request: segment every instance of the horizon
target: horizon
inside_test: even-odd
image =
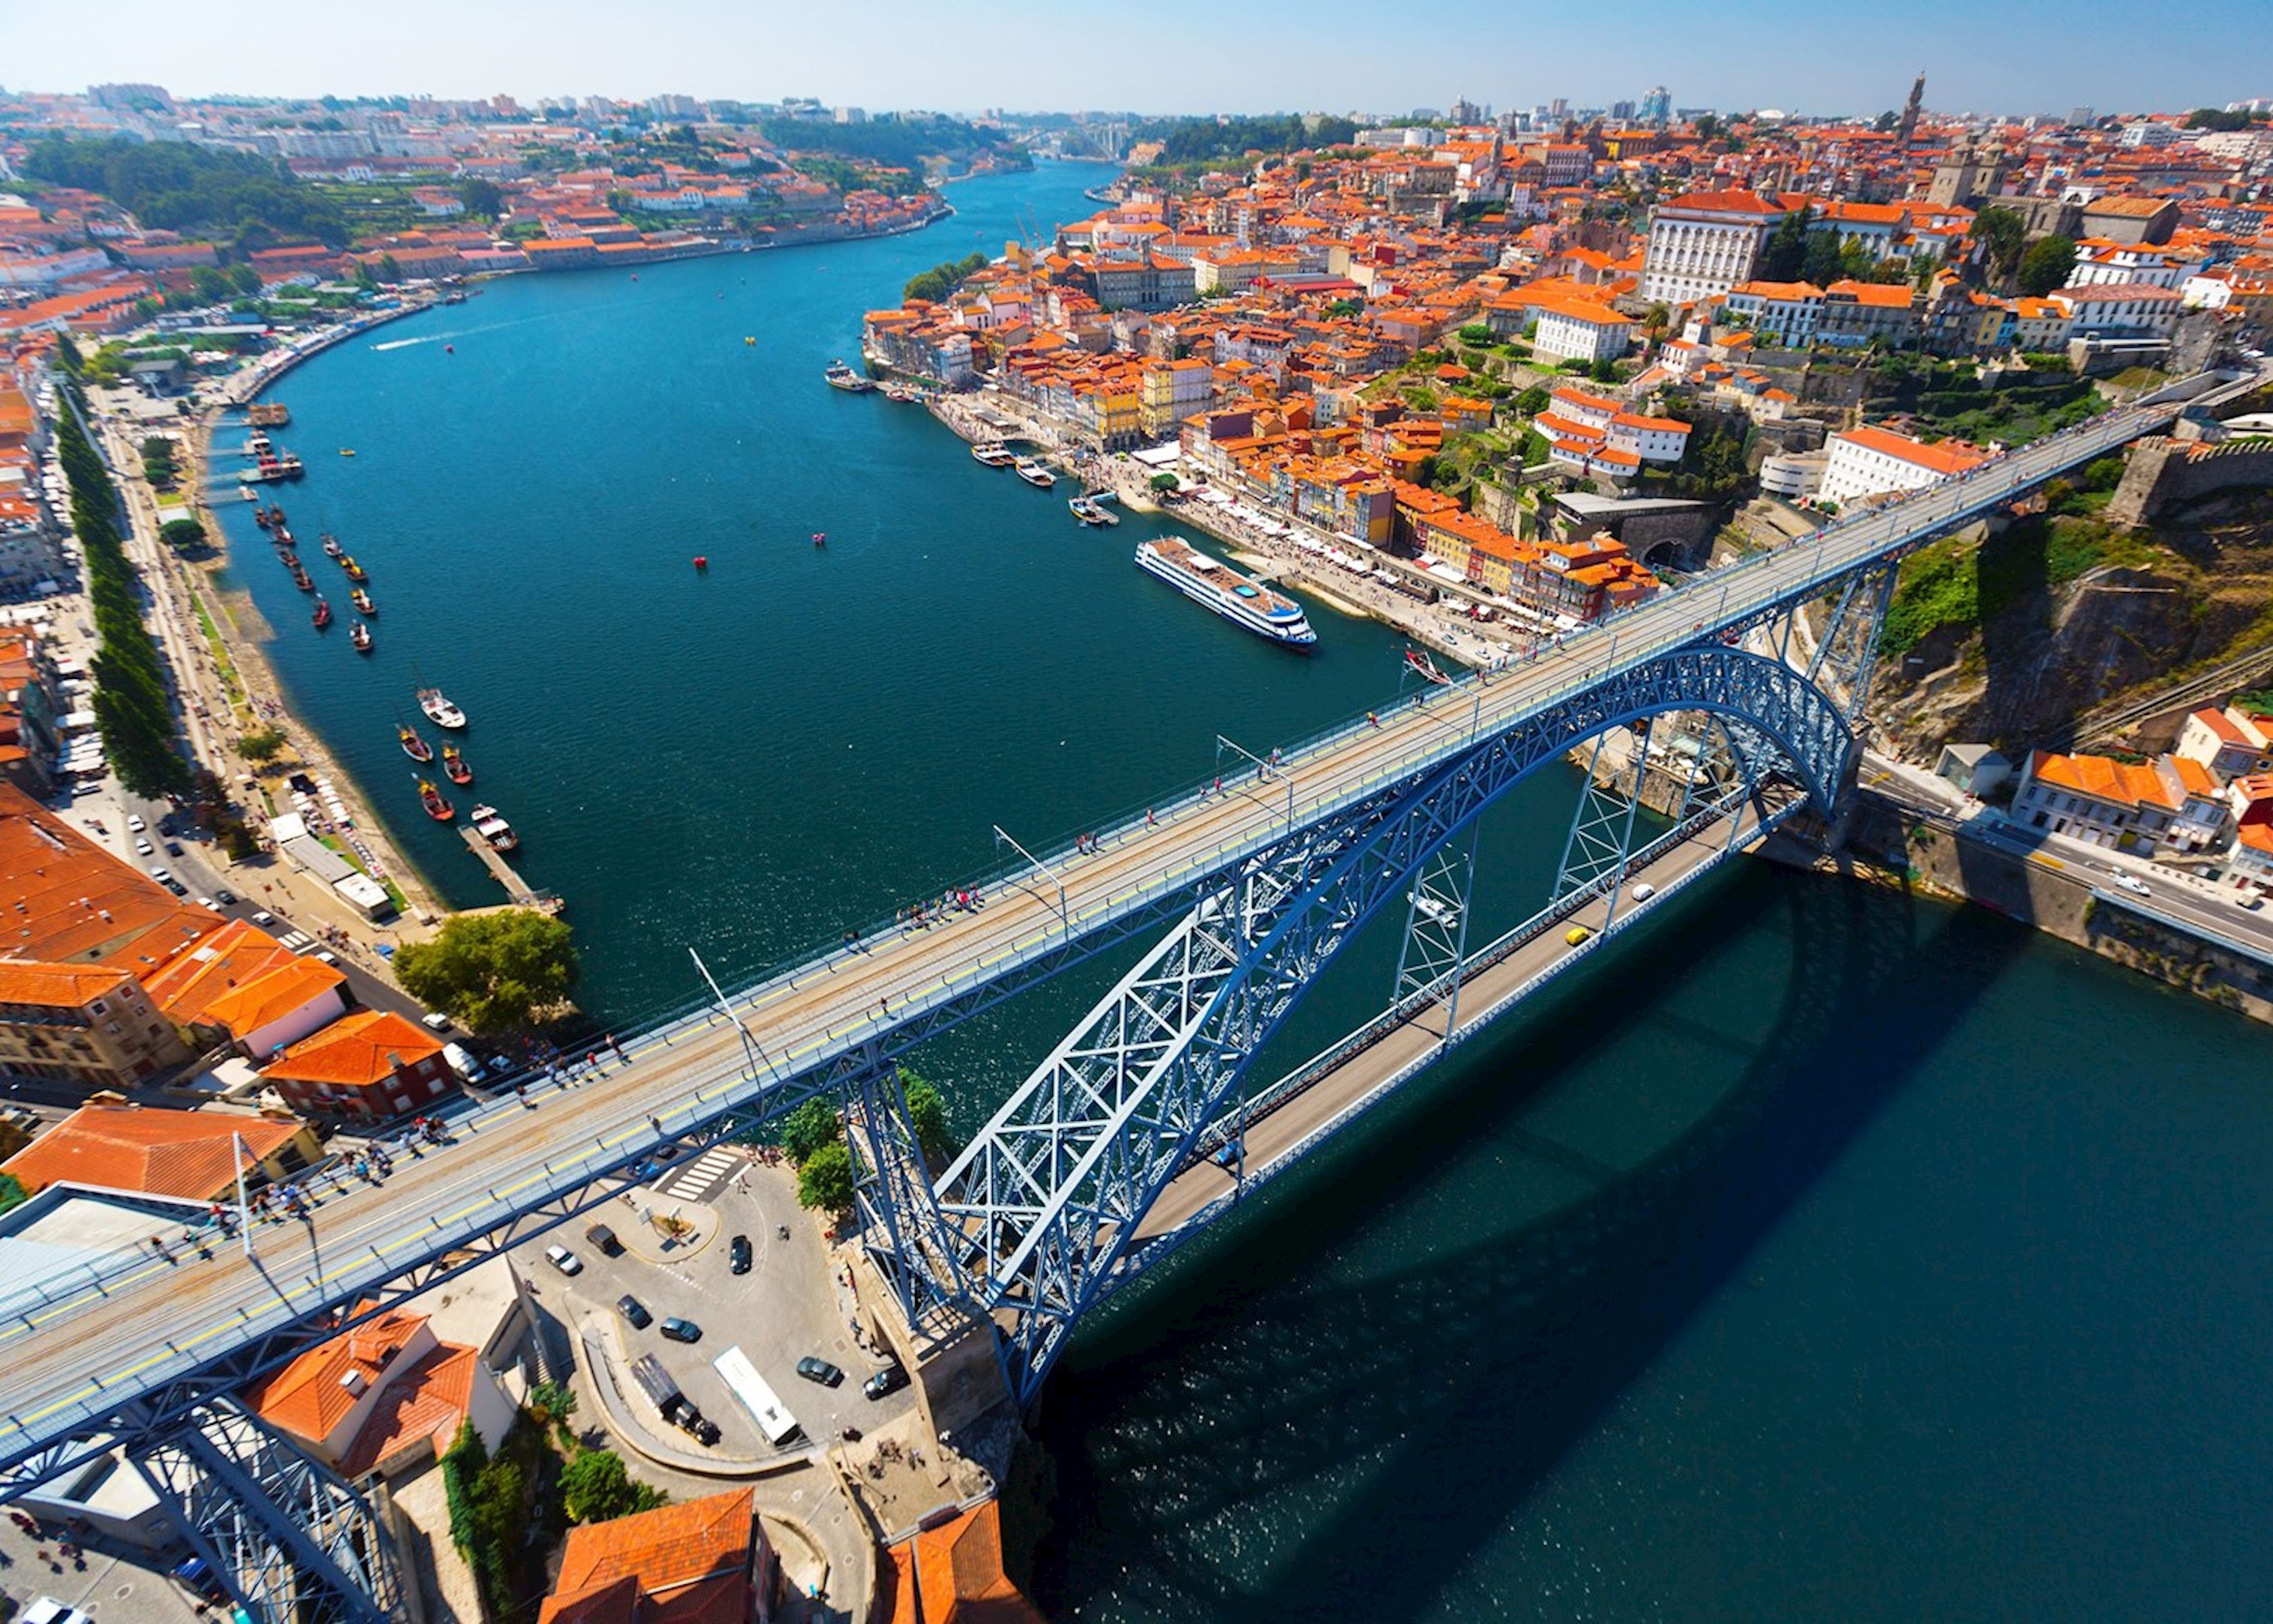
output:
[[[2075,0],[2056,34],[2032,28],[2027,60],[2017,64],[1948,42],[2014,35],[2041,15],[2023,0],[1905,0],[1824,31],[1820,10],[1793,0],[1730,0],[1713,38],[1664,49],[1647,69],[1599,64],[1565,71],[1545,63],[1600,64],[1599,23],[1564,8],[1522,3],[1484,19],[1463,40],[1463,65],[1447,65],[1427,37],[1384,28],[1350,0],[1257,7],[1225,18],[1194,0],[1167,0],[1146,32],[1204,42],[1151,87],[1149,118],[1312,110],[1395,117],[1467,99],[1505,112],[1552,102],[1605,108],[1663,84],[1676,106],[1866,118],[1901,106],[1917,71],[1927,72],[1927,110],[1946,117],[2178,112],[2273,94],[2273,30],[2157,51],[2151,63],[2121,58],[2104,45],[2136,23],[2136,10],[2109,0]],[[829,105],[977,114],[997,108],[1054,112],[1037,91],[1072,79],[1065,63],[1109,61],[1129,49],[1130,30],[1067,6],[1031,7],[1032,26],[956,49],[926,36],[955,22],[909,0],[881,0],[841,13],[731,8],[716,0],[655,0],[627,33],[620,9],[596,0],[495,0],[479,8],[401,0],[378,29],[323,21],[289,35],[244,35],[239,13],[209,0],[114,0],[98,36],[77,16],[19,10],[0,22],[1,85],[18,94],[75,94],[99,82],[154,82],[184,101],[421,97],[446,100],[686,97],[761,102],[811,95]],[[1697,17],[1674,0],[1635,0],[1621,35],[1678,40]],[[946,99],[941,97],[941,56],[965,56]]]

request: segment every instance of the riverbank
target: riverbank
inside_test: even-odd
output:
[[[1791,834],[1778,833],[1764,851],[1773,861],[1900,891],[1974,904],[2156,981],[2273,1026],[2273,945],[2253,943],[2246,928],[2220,930],[2212,918],[2182,918],[2152,894],[2138,895],[2059,853],[2016,847],[1984,813],[1965,820],[1863,787],[1857,791],[1840,847],[1827,855]]]

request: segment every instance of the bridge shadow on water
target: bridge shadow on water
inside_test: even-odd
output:
[[[1432,1080],[1417,1085],[1101,1316],[1053,1376],[1039,1429],[1056,1470],[1053,1530],[1036,1555],[1038,1598],[1053,1616],[1238,1620],[1428,1617],[1445,1605],[1442,1587],[1484,1550],[1853,1139],[2029,940],[2003,921],[1857,886],[1747,868],[1688,899]],[[1627,1152],[1568,1143],[1571,1099],[1538,1109],[1574,1077],[1601,1118],[1631,1122],[1634,1102],[1682,1098],[1683,1076],[1634,1077],[1615,1009],[1723,1079]],[[1749,1030],[1734,982],[1774,937],[1769,974],[1786,974],[1780,1002],[1764,981],[1749,987]],[[1480,1210],[1470,1192],[1507,1193],[1525,1212]],[[1375,1268],[1356,1254],[1391,1250],[1418,1263]]]

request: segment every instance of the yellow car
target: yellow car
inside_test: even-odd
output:
[[[1564,938],[1566,944],[1575,947],[1588,940],[1592,933],[1588,928],[1582,926],[1573,926],[1565,935]]]

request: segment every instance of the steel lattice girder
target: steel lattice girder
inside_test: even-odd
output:
[[[131,1458],[176,1526],[254,1620],[271,1624],[383,1624],[399,1618],[403,1604],[401,1577],[393,1540],[364,1497],[328,1469],[300,1451],[234,1401],[222,1401],[191,1410],[169,1433]]]
[[[1570,704],[1534,717],[1304,831],[1251,860],[1228,885],[1212,891],[1033,1073],[938,1184],[938,1207],[986,1309],[1007,1323],[1012,1391],[1031,1401],[1074,1321],[1105,1292],[1144,1214],[1238,1086],[1255,1055],[1342,941],[1512,785],[1602,730],[1677,709],[1727,716],[1773,751],[1819,807],[1828,808],[1849,768],[1854,740],[1834,703],[1790,667],[1723,645],[1682,650],[1614,676]]]

